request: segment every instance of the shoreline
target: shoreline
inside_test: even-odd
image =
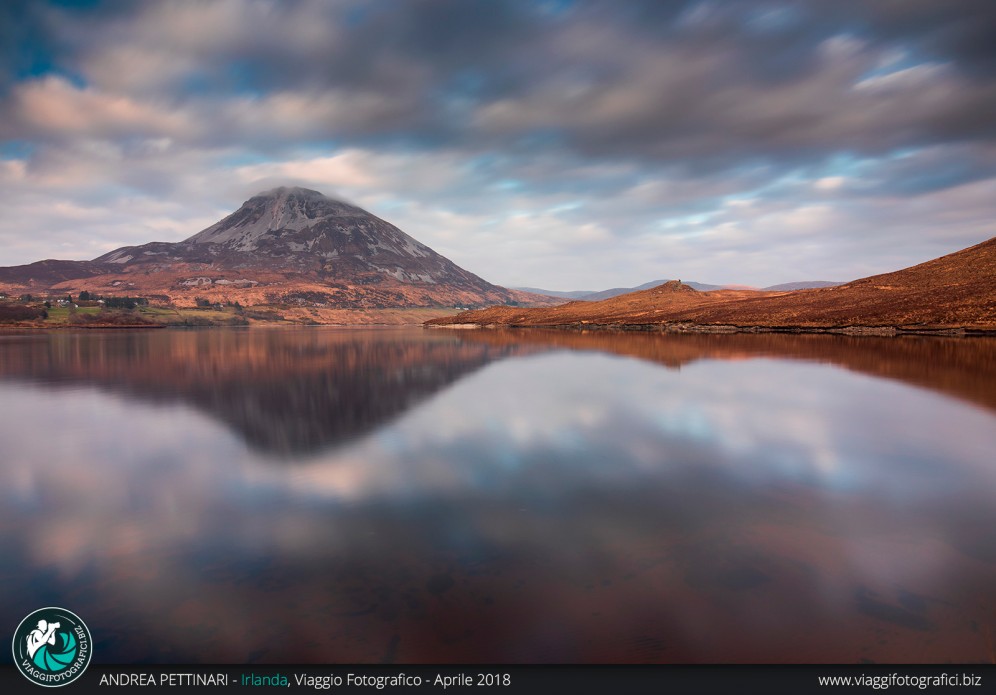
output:
[[[134,330],[157,329],[170,327],[166,324],[116,325],[110,324],[100,325],[15,325],[0,324],[0,332],[5,331],[34,331],[81,330]]]
[[[171,329],[194,330],[215,329],[268,330],[308,328],[367,329],[424,328],[424,322],[400,323],[381,322],[373,323],[319,323],[275,322],[255,322],[244,324],[184,324],[180,323],[172,324],[167,323],[143,325],[20,325],[0,324],[0,334],[31,332],[72,332],[96,330],[119,330]]]
[[[996,337],[996,328],[953,326],[921,327],[905,326],[865,326],[859,325],[837,326],[808,326],[792,325],[772,326],[754,325],[673,323],[669,324],[607,324],[580,322],[564,324],[528,324],[428,323],[423,326],[432,329],[468,330],[539,329],[572,331],[640,332],[670,334],[743,334],[747,333],[812,334],[888,337],[908,335],[950,337]]]
[[[426,321],[455,315],[457,308],[410,307],[395,307],[383,309],[317,309],[293,307],[250,307],[240,312],[228,307],[224,309],[152,306],[134,310],[134,316],[121,317],[116,321],[101,320],[68,322],[65,318],[12,321],[0,323],[0,330],[29,331],[114,329],[137,330],[152,328],[273,327],[326,326],[348,327],[381,326],[422,326]]]
[[[575,322],[556,324],[516,324],[463,322],[457,323],[437,323],[431,321],[402,323],[386,322],[334,322],[256,321],[235,326],[223,323],[187,324],[180,323],[114,324],[70,325],[0,324],[0,332],[69,331],[111,330],[116,331],[154,330],[168,328],[231,328],[326,327],[349,328],[392,327],[420,327],[424,329],[469,330],[516,330],[533,329],[581,332],[687,334],[817,334],[884,337],[907,336],[968,337],[996,337],[996,327],[990,328],[974,326],[896,326],[840,325],[836,326],[701,324],[677,322],[648,324]]]

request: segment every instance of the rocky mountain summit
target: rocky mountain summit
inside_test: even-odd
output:
[[[296,271],[341,281],[350,279],[375,285],[383,278],[393,278],[401,282],[451,285],[484,292],[496,290],[495,286],[466,271],[394,226],[358,207],[328,197],[314,190],[281,187],[253,196],[234,213],[184,241],[174,244],[154,243],[118,249],[98,258],[94,262],[120,264],[159,263],[164,259],[194,263],[206,263],[230,269],[252,269]]]
[[[0,270],[0,285],[14,291],[50,290],[149,293],[181,305],[193,303],[195,297],[255,304],[289,303],[341,308],[468,306],[549,302],[548,298],[497,286],[460,267],[391,224],[362,209],[310,189],[281,187],[253,196],[232,214],[182,242],[156,242],[120,248],[87,262],[47,261]]]

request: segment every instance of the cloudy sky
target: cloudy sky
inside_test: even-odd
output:
[[[278,185],[305,185],[362,205],[490,282],[565,290],[632,285],[660,278],[763,285],[805,279],[848,280],[926,260],[996,236],[996,3],[990,0],[606,1],[353,0],[39,3],[4,0],[0,19],[0,266],[51,258],[88,259],[122,245],[184,239],[237,208],[251,194]]]

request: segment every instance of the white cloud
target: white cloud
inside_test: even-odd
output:
[[[839,189],[846,184],[847,178],[840,176],[829,176],[820,178],[814,181],[813,186],[817,189],[823,191],[834,191]]]
[[[305,60],[326,46],[341,41],[342,33],[334,17],[342,3],[320,2],[283,3],[270,0],[221,0],[209,3],[185,1],[142,5],[136,11],[96,25],[65,15],[54,15],[62,39],[81,48],[81,68],[87,76],[102,88],[133,93],[147,93],[176,86],[191,78],[211,76],[214,70],[227,68],[227,58],[247,50],[292,53]]]
[[[921,88],[946,77],[951,78],[949,66],[938,64],[926,63],[866,78],[856,83],[853,89],[860,90],[872,90],[876,91],[901,90]]]

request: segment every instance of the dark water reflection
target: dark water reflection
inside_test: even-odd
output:
[[[46,336],[9,336],[0,343],[3,351],[2,376],[60,386],[92,385],[146,401],[186,403],[230,426],[254,449],[293,456],[340,443],[371,431],[462,376],[511,351],[511,347],[440,340],[408,331],[402,341],[382,331],[335,331],[232,330],[226,331],[160,331],[88,334],[69,333]]]
[[[825,336],[663,336],[606,334],[315,330],[309,329],[0,336],[0,623],[12,625],[38,605],[63,605],[85,617],[97,641],[95,658],[102,661],[425,662],[788,661],[991,662],[996,606],[996,343],[984,340],[842,338]]]

